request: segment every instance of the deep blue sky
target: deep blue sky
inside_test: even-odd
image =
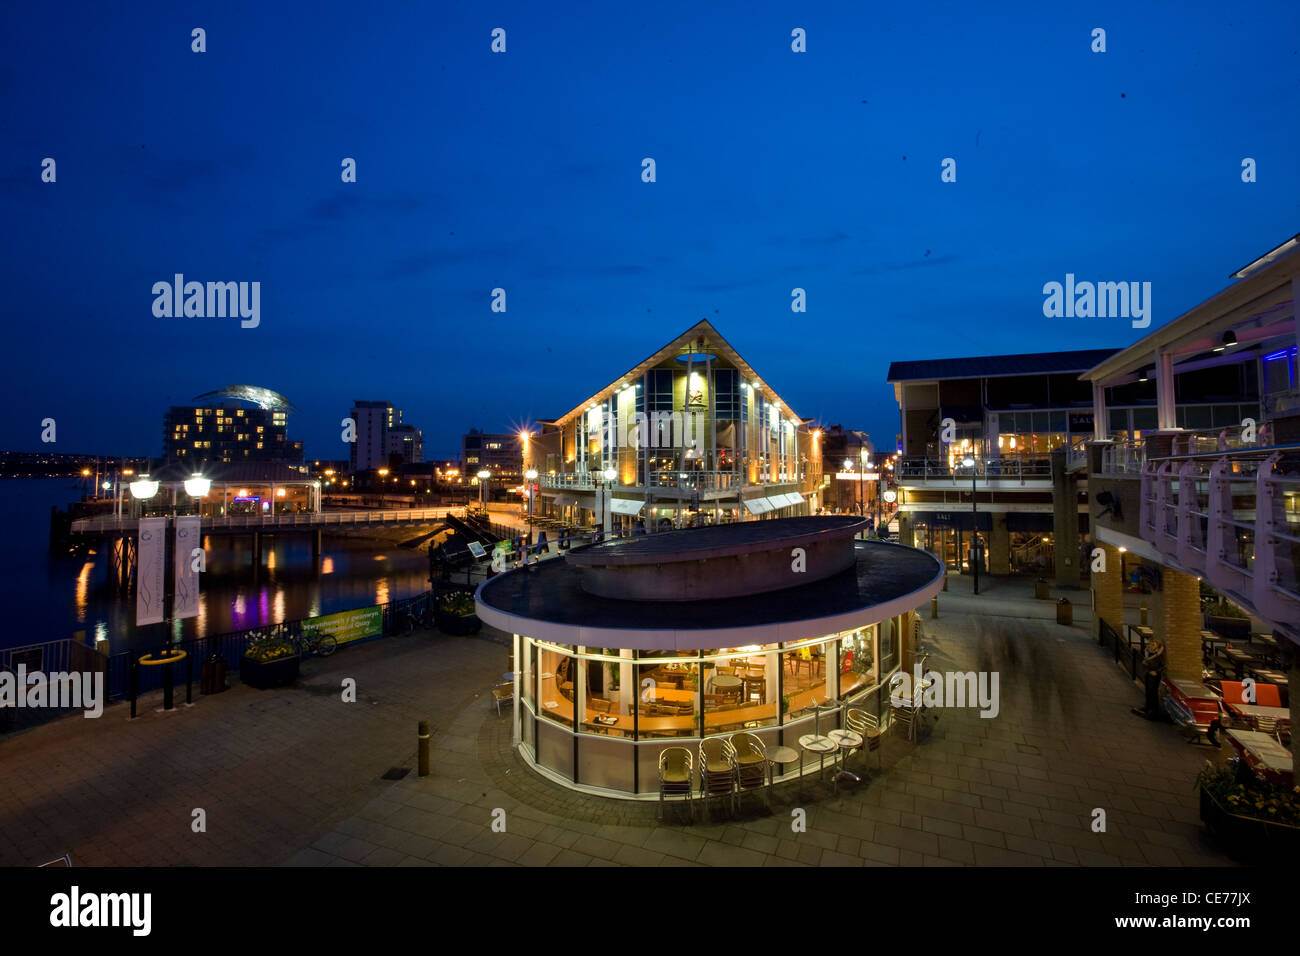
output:
[[[345,457],[338,425],[354,398],[391,399],[425,432],[428,456],[455,455],[469,426],[498,430],[564,412],[702,317],[708,317],[800,415],[869,430],[879,445],[891,445],[899,418],[885,375],[890,360],[1126,345],[1143,335],[1123,319],[1044,319],[1042,285],[1073,271],[1080,279],[1152,281],[1155,328],[1224,286],[1228,273],[1300,230],[1300,5],[1291,0],[1248,4],[1178,3],[866,4],[859,3],[307,4],[268,14],[263,3],[7,5],[0,15],[0,211],[5,286],[0,308],[8,338],[0,448],[38,450],[41,418],[57,419],[59,451],[160,454],[163,409],[229,383],[256,383],[285,393],[301,411],[290,423],[311,457]],[[178,272],[190,279],[261,281],[261,327],[245,331],[235,319],[154,318],[151,285]],[[792,287],[807,289],[808,314],[790,313]],[[341,158],[357,158],[358,183],[340,182]],[[1257,159],[1259,182],[1240,182],[1241,158]],[[40,183],[40,161],[56,158],[58,183]],[[192,27],[206,28],[208,53],[190,52]],[[507,53],[489,52],[492,28],[507,29]],[[507,289],[508,312],[490,312],[490,290]],[[957,183],[940,183],[942,158],[957,159]],[[808,53],[790,52],[792,28],[807,30]],[[1092,28],[1107,29],[1107,53],[1090,52]],[[641,182],[641,159],[656,159],[658,182]]]

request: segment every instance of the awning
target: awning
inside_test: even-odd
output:
[[[743,503],[747,510],[754,515],[761,515],[773,509],[770,500],[765,498],[744,499]]]
[[[578,503],[577,495],[566,493],[543,494],[543,497],[549,498],[558,506],[572,506]]]
[[[612,509],[613,513],[627,515],[634,515],[639,513],[643,508],[646,503],[642,500],[635,500],[616,497],[612,499]]]

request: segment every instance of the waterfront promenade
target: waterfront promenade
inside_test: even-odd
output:
[[[422,634],[373,642],[306,665],[300,687],[261,692],[238,686],[184,711],[127,720],[124,706],[109,708],[101,720],[67,719],[0,741],[0,865],[32,865],[71,851],[74,865],[514,865],[962,865],[1213,865],[1231,862],[1203,838],[1191,780],[1213,749],[1188,745],[1174,728],[1132,717],[1141,692],[1087,634],[1087,609],[1076,607],[1075,628],[1056,625],[1052,601],[1033,601],[1030,581],[981,580],[981,596],[972,596],[966,579],[955,578],[940,599],[941,619],[924,621],[932,669],[998,668],[1002,676],[1000,718],[980,719],[976,710],[946,710],[921,743],[890,733],[882,754],[884,770],[834,796],[825,784],[777,786],[773,810],[708,821],[697,806],[697,823],[656,823],[657,806],[581,796],[537,777],[509,748],[509,719],[496,716],[489,690],[509,664],[504,643]],[[416,721],[433,721],[433,775],[415,776]],[[358,703],[342,704],[338,690],[344,677],[357,679]],[[807,833],[791,832],[792,808],[807,810]],[[207,833],[191,832],[194,808],[206,810]],[[1106,810],[1107,832],[1091,831],[1095,808]],[[412,768],[403,780],[380,779],[392,767]],[[491,829],[497,809],[504,811],[505,833]]]

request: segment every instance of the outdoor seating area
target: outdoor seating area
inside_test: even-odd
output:
[[[1173,721],[1191,732],[1190,742],[1198,741],[1203,734],[1212,745],[1217,742],[1217,732],[1222,731],[1247,766],[1255,770],[1261,779],[1284,786],[1292,786],[1294,782],[1292,758],[1293,739],[1289,707],[1283,705],[1283,689],[1275,684],[1258,682],[1249,687],[1244,682],[1224,679],[1209,679],[1199,684],[1193,681],[1165,678],[1162,690],[1164,709]]]
[[[1229,638],[1210,630],[1203,630],[1201,634],[1205,677],[1209,682],[1222,681],[1239,682],[1249,677],[1259,684],[1269,684],[1278,689],[1281,708],[1289,704],[1289,679],[1282,667],[1279,644],[1275,636],[1265,633],[1245,631],[1245,641]]]

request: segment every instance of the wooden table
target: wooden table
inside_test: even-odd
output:
[[[682,702],[695,701],[695,692],[666,687],[656,686],[646,690],[647,698],[653,701],[667,701]]]
[[[1231,662],[1234,667],[1235,677],[1238,681],[1241,679],[1245,665],[1251,662],[1254,658],[1237,648],[1229,646],[1222,649],[1221,654]]]
[[[1279,786],[1292,786],[1294,779],[1293,755],[1269,735],[1255,731],[1229,730],[1226,735],[1243,760],[1260,777]]]

